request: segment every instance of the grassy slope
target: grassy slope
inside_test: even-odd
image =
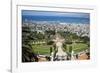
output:
[[[34,51],[37,53],[44,55],[46,54],[47,55],[51,54],[50,53],[50,47],[52,46],[48,45],[34,45],[32,46]],[[75,52],[76,53],[77,53],[84,50],[88,49],[88,46],[87,45],[82,43],[77,43],[79,44],[72,44],[73,49]],[[67,45],[67,49],[70,48],[68,47],[72,45]]]
[[[89,48],[86,44],[80,43],[76,44],[72,44],[72,47],[75,53],[77,53],[85,50]],[[67,47],[68,49],[70,45],[67,45]]]
[[[50,46],[48,45],[34,45],[32,46],[34,51],[39,54],[43,54],[41,55],[45,54],[46,54],[46,55],[50,53]]]

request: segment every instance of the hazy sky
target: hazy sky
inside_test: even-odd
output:
[[[66,17],[72,17],[85,18],[89,18],[89,16],[90,18],[89,13],[82,13],[76,12],[78,13],[74,12],[57,12],[45,11],[41,11],[27,10],[22,10],[22,15],[26,15],[37,16],[53,16]]]

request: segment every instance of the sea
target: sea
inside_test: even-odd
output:
[[[31,20],[39,22],[37,21],[55,21],[56,22],[57,21],[65,23],[79,24],[90,24],[90,18],[86,18],[78,17],[68,17],[54,16],[38,16],[34,15],[36,16],[28,15],[22,15],[22,19],[23,23],[25,20],[30,21],[30,20],[33,21]]]

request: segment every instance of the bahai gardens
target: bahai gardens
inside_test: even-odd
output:
[[[89,13],[85,13],[67,12],[60,12],[46,11],[42,11],[26,10],[22,10],[22,62],[41,62],[58,61],[62,61],[79,60],[89,60],[90,58],[90,17]]]

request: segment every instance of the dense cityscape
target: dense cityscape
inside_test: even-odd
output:
[[[90,32],[89,34],[90,30],[90,25],[88,24],[79,24],[71,23],[73,24],[69,23],[64,23],[57,21],[59,22],[55,21],[57,22],[53,21],[29,21],[27,22],[28,21],[22,23],[23,28],[24,26],[28,26],[32,28],[32,31],[36,31],[42,33],[44,33],[45,30],[51,30],[64,31],[66,32],[67,31],[74,33],[76,33],[79,37],[81,35],[82,36],[86,36],[90,37]]]

